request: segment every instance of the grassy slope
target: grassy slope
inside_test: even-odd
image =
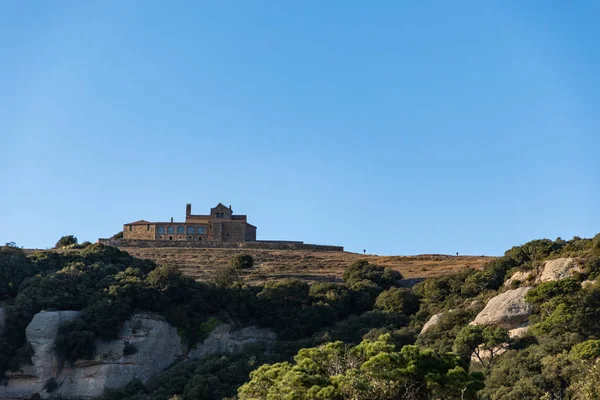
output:
[[[255,268],[245,272],[245,279],[252,282],[263,282],[269,280],[288,278],[297,278],[312,281],[340,281],[344,269],[357,259],[367,259],[372,263],[398,270],[405,278],[423,278],[444,275],[469,267],[477,268],[494,257],[472,256],[423,255],[415,256],[375,256],[344,252],[314,252],[287,250],[209,249],[179,248],[122,248],[138,258],[150,259],[160,264],[172,264],[180,267],[185,274],[200,279],[208,279],[214,267],[226,265],[233,255],[240,253],[251,254],[255,260]]]

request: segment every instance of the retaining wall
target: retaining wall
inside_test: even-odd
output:
[[[186,241],[143,240],[127,239],[99,239],[98,242],[106,245],[118,247],[162,248],[239,248],[277,250],[293,250],[316,251],[344,251],[343,246],[336,246],[308,244],[296,241],[252,241],[237,243],[223,243],[204,241],[200,242]]]

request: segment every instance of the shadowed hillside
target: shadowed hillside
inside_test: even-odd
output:
[[[186,275],[199,279],[206,279],[215,267],[226,265],[234,254],[251,254],[255,261],[255,267],[243,273],[247,281],[257,282],[287,278],[296,278],[312,281],[340,281],[344,269],[358,259],[367,259],[372,263],[399,271],[406,278],[422,278],[439,276],[453,273],[468,267],[477,268],[494,257],[472,256],[426,255],[410,256],[375,256],[346,252],[312,252],[289,250],[208,249],[186,248],[122,248],[136,257],[153,260],[160,265],[170,264],[178,266]]]

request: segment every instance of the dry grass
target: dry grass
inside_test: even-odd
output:
[[[169,264],[178,266],[186,275],[203,280],[210,278],[212,272],[216,267],[225,266],[234,254],[244,253],[252,255],[255,261],[255,267],[243,273],[245,280],[255,283],[286,278],[297,278],[310,281],[340,281],[345,268],[358,259],[366,259],[372,263],[397,270],[406,278],[424,278],[444,275],[460,271],[466,268],[478,268],[495,257],[432,255],[404,256],[375,256],[344,252],[312,252],[292,250],[223,249],[171,248],[122,248],[136,257],[155,261],[158,265]]]

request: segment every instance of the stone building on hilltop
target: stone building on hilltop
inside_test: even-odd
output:
[[[172,217],[170,222],[151,222],[143,220],[124,224],[123,233],[123,239],[166,241],[185,241],[198,242],[207,241],[217,243],[238,243],[256,241],[256,226],[249,224],[246,215],[234,215],[231,206],[227,207],[220,203],[216,207],[212,208],[209,215],[197,215],[191,214],[191,204],[186,204],[186,217],[185,222],[173,222]]]

